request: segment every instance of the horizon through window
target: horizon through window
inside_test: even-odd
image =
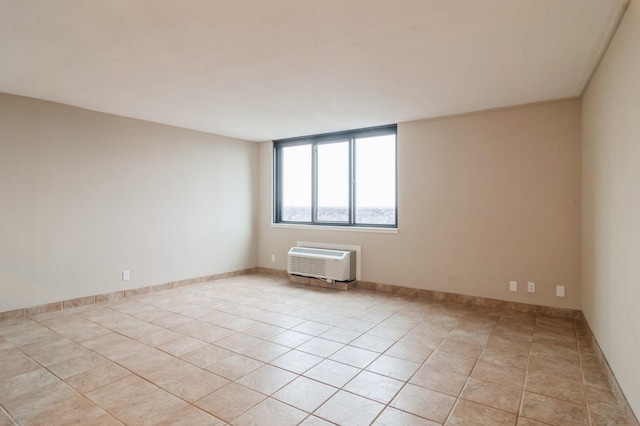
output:
[[[276,223],[293,223],[317,225],[336,225],[382,227],[397,227],[397,206],[396,125],[284,140],[274,142],[274,218]]]

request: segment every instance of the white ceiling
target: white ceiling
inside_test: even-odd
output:
[[[123,0],[0,0],[0,92],[39,98],[93,110],[256,141],[365,127],[563,98],[580,96],[629,0]]]

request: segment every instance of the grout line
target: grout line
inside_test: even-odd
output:
[[[329,397],[313,411],[309,413],[304,410],[282,401],[279,402],[305,412],[308,415],[304,418],[309,418],[338,392],[342,391],[350,394],[359,396],[383,405],[382,409],[376,416],[374,420],[380,417],[391,405],[395,398],[411,383],[409,383],[427,363],[434,355],[436,351],[440,349],[448,338],[459,340],[463,342],[472,343],[462,339],[457,339],[451,336],[451,332],[459,328],[461,324],[460,321],[467,315],[476,311],[473,306],[463,306],[456,303],[444,301],[433,301],[428,304],[423,302],[415,305],[416,308],[426,313],[420,320],[409,328],[405,330],[406,325],[401,328],[395,327],[404,332],[396,338],[387,339],[394,342],[382,352],[374,351],[377,355],[374,359],[363,367],[359,367],[353,366],[344,362],[329,359],[339,351],[335,351],[326,356],[320,356],[322,362],[329,360],[343,364],[359,370],[353,377],[341,386]],[[244,336],[250,336],[259,340],[258,344],[264,342],[269,342],[275,344],[279,344],[268,340],[280,334],[289,331],[294,331],[293,329],[307,322],[315,322],[327,325],[329,328],[322,333],[314,335],[303,333],[312,339],[319,338],[340,344],[341,346],[340,351],[347,346],[357,348],[357,346],[351,346],[353,342],[366,334],[372,336],[386,339],[385,337],[375,336],[368,332],[381,325],[385,325],[384,323],[403,311],[413,309],[412,305],[401,307],[407,300],[403,300],[396,305],[391,305],[391,309],[375,310],[376,307],[385,307],[385,301],[380,301],[380,298],[376,296],[375,300],[371,300],[367,297],[367,302],[362,304],[366,307],[352,311],[357,313],[344,314],[346,320],[336,323],[332,320],[330,321],[331,315],[341,315],[333,309],[324,308],[319,311],[314,316],[311,307],[313,303],[307,304],[303,306],[295,306],[295,309],[289,310],[287,314],[281,314],[286,317],[296,318],[303,322],[290,326],[281,326],[272,324],[268,322],[253,318],[245,312],[241,315],[235,315],[240,318],[248,319],[256,323],[250,327],[239,331],[235,329],[228,328],[224,325],[203,320],[204,316],[196,318],[172,311],[163,306],[157,306],[162,299],[158,299],[161,292],[156,293],[150,293],[132,297],[129,301],[122,299],[112,301],[96,307],[97,309],[104,308],[109,310],[115,314],[120,315],[156,326],[165,331],[173,331],[181,336],[154,346],[154,345],[142,342],[139,338],[135,338],[128,336],[121,331],[115,330],[103,325],[99,322],[103,316],[93,316],[93,319],[87,318],[82,315],[83,311],[78,311],[66,310],[65,314],[71,315],[75,318],[84,321],[95,324],[111,333],[130,339],[143,344],[148,347],[171,356],[177,360],[183,361],[204,371],[209,371],[203,368],[183,359],[179,356],[175,356],[157,347],[158,346],[186,337],[190,337],[200,341],[207,345],[217,346],[215,342],[225,339],[223,338],[211,342],[189,335],[186,331],[182,332],[178,332],[167,326],[160,326],[146,319],[141,318],[137,315],[144,315],[146,311],[135,312],[118,310],[118,306],[124,303],[138,303],[142,306],[149,306],[156,310],[168,312],[166,317],[173,315],[180,315],[188,319],[187,323],[197,321],[201,321],[211,326],[224,328],[234,332],[231,336],[239,335]],[[345,389],[354,379],[363,372],[366,371],[376,374],[381,374],[367,370],[367,368],[380,359],[383,355],[397,358],[386,354],[392,347],[414,330],[421,324],[429,324],[429,318],[440,314],[456,320],[456,326],[450,327],[448,320],[432,322],[433,324],[446,326],[450,330],[443,336],[438,336],[440,339],[439,343],[433,348],[427,357],[423,360],[412,374],[405,380],[401,380],[402,384],[385,405],[369,397],[357,394]],[[94,336],[77,340],[71,338],[52,328],[57,326],[55,315],[39,319],[46,322],[44,324],[35,319],[36,315],[33,317],[27,317],[25,319],[53,332],[65,339],[95,354],[109,362],[119,366],[129,372],[133,375],[138,377],[158,388],[178,398],[187,404],[212,415],[217,418],[215,415],[194,405],[195,401],[192,403],[154,383],[150,380],[146,379],[117,361],[112,360],[101,354],[93,349],[87,348],[81,344],[88,340],[100,338],[102,336]],[[357,316],[366,312],[376,313],[379,318],[371,322],[376,324],[365,331],[345,329],[346,330],[353,331],[358,333],[358,337],[352,339],[346,343],[330,339],[322,336],[328,332],[337,328],[342,329],[341,325],[353,319]],[[480,353],[475,359],[467,375],[467,378],[457,395],[454,402],[447,415],[447,419],[450,419],[453,413],[460,402],[461,396],[469,382],[472,373],[480,360],[487,350],[487,345],[491,336],[493,336],[501,323],[508,311],[503,308],[489,308],[485,311],[479,308],[477,312],[490,314],[493,320],[492,312],[496,312],[495,320],[487,338],[482,345],[482,349]],[[528,378],[531,361],[533,346],[533,339],[537,333],[545,333],[544,329],[539,331],[539,327],[546,325],[549,326],[549,323],[544,324],[540,321],[546,317],[540,314],[525,314],[533,317],[534,321],[531,333],[532,342],[529,342],[529,349],[524,379],[522,386],[522,393],[518,413],[516,413],[517,418],[521,417],[520,414],[523,406],[525,389]],[[582,380],[581,386],[584,394],[584,375],[583,354],[580,350],[580,344],[578,338],[577,322],[576,318],[572,318],[571,321],[573,338],[575,339],[575,347],[578,351],[578,365],[580,369]],[[282,328],[282,330],[274,336],[256,337],[249,334],[246,332],[252,328],[261,325],[268,325]],[[245,348],[237,348],[233,350],[225,349],[237,354],[257,360],[263,365],[269,365],[278,368],[270,363],[276,359],[298,348],[306,343],[306,341],[296,346],[292,347],[285,345],[280,345],[287,348],[286,352],[267,362],[262,361],[257,359],[252,356],[244,355],[241,351]],[[187,288],[174,288],[175,291],[182,292],[182,296],[197,295],[203,292],[196,291],[200,288],[210,287],[214,283],[208,282],[206,283],[198,283]],[[226,311],[233,311],[233,307],[222,311],[218,308],[211,308],[207,306],[208,301],[201,301],[196,299],[183,302],[186,304],[209,310],[213,312],[220,312],[229,315],[234,315]],[[277,390],[268,395],[258,392],[266,398],[273,398],[273,395],[281,389],[300,377],[304,377],[310,380],[317,381],[317,380],[303,375],[309,370],[315,366],[313,366],[301,373],[292,372],[297,377],[283,385]],[[102,409],[110,415],[112,414],[97,404],[87,397],[85,393],[80,392],[68,384],[76,392],[82,394],[84,398],[91,402]],[[34,361],[66,384],[66,381],[35,360]],[[401,317],[411,323],[413,322],[414,315],[405,315]],[[8,341],[9,344],[17,349],[30,359],[33,359],[28,355],[24,351]],[[336,295],[337,298],[339,294],[329,291],[321,293],[322,296]],[[263,308],[256,307],[256,309],[268,312],[268,314],[279,314],[277,311],[268,311]],[[242,415],[266,399],[262,400],[238,415],[236,418]],[[584,405],[587,410],[587,414],[591,419],[585,393]],[[92,390],[90,392],[112,384],[125,378],[122,378]],[[404,410],[393,407],[395,409],[422,418],[422,417]],[[312,298],[313,301],[327,300],[324,296],[317,298]],[[483,406],[498,410],[505,411],[498,408],[489,406],[485,404],[477,403]],[[237,288],[250,289],[251,286],[234,286]],[[167,418],[183,408],[183,406],[174,412],[167,414]],[[424,388],[446,395],[453,397],[445,393],[428,388]],[[223,293],[227,290],[232,290],[228,286],[221,289]],[[243,376],[234,380],[230,380],[230,383],[236,383]],[[238,306],[245,306],[249,308],[253,308],[252,306],[233,303]],[[263,292],[261,299],[265,299],[267,292]],[[516,337],[512,337],[506,336],[505,339],[519,339]],[[299,297],[287,294],[286,297],[298,298]],[[226,303],[232,303],[230,300],[220,299]],[[396,380],[399,380],[385,374],[383,376]],[[105,318],[102,322],[108,322],[110,318]],[[241,296],[244,292],[233,293]],[[202,397],[204,398],[210,396],[213,392]],[[298,315],[302,315],[307,318],[296,316],[296,311]],[[343,301],[346,297],[339,296]],[[179,324],[171,326],[174,327],[180,326]],[[564,336],[563,332],[558,336]],[[256,368],[247,374],[257,370]],[[29,343],[35,343],[38,339],[34,341]],[[370,349],[360,348],[359,349],[369,350]],[[458,308],[463,309],[458,312]],[[333,388],[337,387],[329,384]],[[394,326],[387,325],[389,328]],[[63,315],[61,310],[59,314]],[[566,321],[560,319],[557,321]],[[78,373],[82,374],[87,371]],[[456,315],[460,312],[460,316]],[[328,321],[332,324],[327,324]],[[476,332],[472,330],[469,332]],[[47,313],[43,313],[45,316]],[[440,368],[434,367],[440,370]],[[282,370],[289,371],[287,369]]]
[[[16,419],[10,414],[8,410],[4,407],[2,403],[0,403],[0,410],[12,421],[17,425],[18,423]]]

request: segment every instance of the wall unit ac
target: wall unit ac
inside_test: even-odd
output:
[[[291,274],[337,281],[351,281],[356,279],[356,253],[352,251],[313,248],[305,247],[292,247],[288,253],[287,272]]]

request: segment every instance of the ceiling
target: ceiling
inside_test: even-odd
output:
[[[137,0],[0,0],[0,92],[54,101],[83,108],[249,140],[259,141],[365,127],[580,96],[622,15],[629,0]]]

